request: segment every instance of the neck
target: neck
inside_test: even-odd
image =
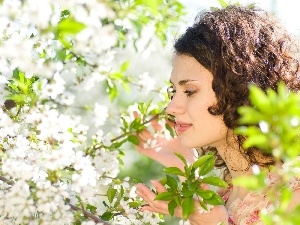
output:
[[[226,143],[225,145],[217,148],[220,155],[226,164],[228,168],[232,178],[233,178],[244,175],[248,175],[253,174],[251,165],[250,165],[248,161],[241,151],[241,150],[235,135],[234,136],[233,131],[229,130],[228,133]]]
[[[241,157],[241,159],[233,163],[234,162],[230,162],[226,161],[226,164],[228,168],[232,178],[234,178],[245,175],[251,175],[253,174],[252,169],[252,167],[244,157]],[[239,166],[238,164],[237,166],[237,162],[240,162]]]

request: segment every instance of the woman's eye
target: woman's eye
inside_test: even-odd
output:
[[[177,91],[173,88],[175,87],[170,86],[169,88],[168,86],[167,92],[169,99],[172,100],[176,92]]]
[[[192,96],[195,92],[196,94],[196,91],[194,90],[186,90],[184,91],[183,91],[187,96],[188,97]]]

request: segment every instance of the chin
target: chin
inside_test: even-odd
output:
[[[182,146],[188,148],[198,148],[203,146],[199,145],[199,141],[197,144],[197,142],[193,142],[188,138],[186,138],[180,137],[181,143]]]

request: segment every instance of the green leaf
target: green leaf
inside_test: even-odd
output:
[[[185,164],[183,165],[188,166],[187,163],[186,159],[180,154],[178,153],[173,153]]]
[[[128,127],[128,123],[126,119],[122,116],[121,118],[123,125],[125,129],[125,131]]]
[[[142,29],[143,29],[143,25],[140,21],[132,19],[128,20],[132,23],[131,24],[135,29],[139,37],[140,37]]]
[[[168,124],[166,122],[165,127],[168,131],[169,131],[171,136],[174,138],[175,137],[175,133],[173,128]]]
[[[67,56],[67,54],[66,49],[61,49],[63,50],[57,50],[56,54],[55,58],[56,56],[56,60],[61,61],[65,61],[65,60]]]
[[[246,188],[250,190],[256,190],[259,186],[259,181],[257,177],[253,176],[240,176],[238,177],[233,179],[232,181],[233,185],[242,187]]]
[[[218,1],[220,4],[222,8],[226,8],[231,1],[227,2],[223,0],[218,0]]]
[[[152,109],[149,113],[149,115],[152,115],[156,116],[160,114],[161,110],[162,109],[156,108]]]
[[[215,164],[214,159],[214,157],[211,157],[207,159],[201,166],[199,170],[199,176],[203,176],[207,174],[213,170]]]
[[[162,185],[166,185],[167,179],[167,177],[165,177],[160,180],[159,181]]]
[[[120,72],[114,72],[110,74],[109,77],[110,78],[114,80],[121,80],[124,76],[124,74]]]
[[[185,173],[183,171],[176,167],[166,167],[168,168],[164,168],[163,171],[166,173],[175,175],[184,176],[185,176]]]
[[[132,135],[128,136],[127,140],[135,145],[138,145],[139,144],[139,140],[135,135]]]
[[[9,88],[13,90],[14,92],[18,93],[19,91],[18,86],[16,84],[12,83],[12,81],[10,81],[10,83],[7,84]]]
[[[85,24],[82,23],[74,20],[74,19],[70,17],[67,19],[63,20],[58,24],[57,29],[57,33],[60,35],[74,35],[78,33],[84,29],[86,27]]]
[[[242,106],[238,108],[238,112],[241,116],[239,120],[239,123],[242,124],[257,124],[261,119],[262,121],[264,117],[263,114],[256,109],[249,106]]]
[[[17,68],[13,70],[13,78],[17,79],[21,79],[18,77],[20,77],[20,73],[21,73],[18,68]]]
[[[185,198],[193,196],[195,194],[195,190],[190,190],[187,188],[182,188],[181,193],[183,198],[184,197]]]
[[[176,202],[178,206],[180,206],[182,202],[182,197],[179,195],[175,196],[175,199],[174,199]]]
[[[107,92],[109,93],[110,101],[112,101],[116,98],[118,94],[118,90],[116,85],[115,84],[110,81],[112,80],[106,80]]]
[[[126,141],[126,139],[123,140],[119,142],[113,142],[111,146],[110,145],[109,149],[119,149],[121,145],[122,146]]]
[[[110,186],[107,191],[107,194],[108,200],[111,204],[117,192],[117,190]]]
[[[163,4],[162,3],[162,0],[135,0],[136,4],[139,4],[147,7],[150,12],[155,15],[157,15],[159,13],[158,8],[159,10],[159,5]]]
[[[18,88],[23,94],[27,95],[29,91],[29,87],[26,82],[23,81],[25,80],[22,80],[18,81],[20,80],[15,80],[13,81],[17,84]]]
[[[213,158],[213,155],[203,155],[205,156],[201,156],[197,161],[193,163],[193,168],[197,169],[198,168],[202,166],[205,162],[211,158]]]
[[[21,94],[9,94],[8,97],[8,99],[13,101],[19,105],[24,105],[26,103],[26,99],[27,99],[25,95]]]
[[[123,73],[128,70],[128,69],[130,65],[130,61],[125,61],[125,63],[124,61],[120,67],[120,72]]]
[[[247,149],[247,148],[252,147],[254,146],[259,147],[263,149],[268,150],[269,146],[268,148],[270,142],[267,136],[263,134],[255,134],[257,135],[250,136],[247,138],[243,145],[243,147]]]
[[[249,94],[249,98],[252,104],[256,106],[259,109],[265,112],[265,110],[268,111],[272,110],[272,108],[269,100],[268,97],[265,92],[258,87],[254,85],[250,85],[249,88],[250,92]]]
[[[137,202],[130,202],[128,203],[130,207],[131,208],[137,208],[141,205]]]
[[[200,196],[201,198],[206,199],[210,199],[214,194],[214,192],[210,190],[207,190],[197,189],[196,194]]]
[[[114,214],[112,212],[108,212],[108,211],[104,213],[101,217],[101,219],[104,219],[102,220],[108,221],[113,218]]]
[[[211,205],[224,205],[224,201],[218,194],[214,192],[211,198],[203,200],[205,201],[205,202]]]
[[[144,129],[145,127],[144,123],[143,125],[140,117],[136,118],[135,118],[130,125],[129,128],[131,131],[136,131],[138,132]]]
[[[208,177],[204,178],[200,181],[203,183],[210,184],[212,185],[226,188],[228,185],[225,181],[218,177]]]
[[[187,186],[190,191],[193,191],[197,189],[195,188],[198,188],[200,184],[198,180],[194,181],[192,181],[188,180],[187,182],[188,186]]]
[[[68,40],[65,36],[59,35],[57,38],[62,44],[66,49],[70,49],[72,46],[72,42],[71,44],[70,40]]]
[[[281,202],[280,200],[281,204],[280,207],[284,210],[286,210],[290,203],[291,198],[292,200],[292,195],[293,195],[291,190],[288,188],[283,188],[281,192]]]
[[[189,198],[185,198],[182,203],[182,211],[183,217],[186,221],[190,215],[194,212],[194,201],[193,197],[187,197]]]
[[[167,184],[172,190],[176,191],[178,187],[178,184],[176,180],[172,177],[168,175],[166,175],[167,179],[166,185]]]
[[[173,199],[174,199],[175,196],[173,192],[164,192],[160,193],[156,196],[154,200],[162,200],[169,201]]]
[[[196,190],[191,190],[189,189],[187,184],[183,185],[181,192],[182,196],[185,197],[189,197],[194,195],[195,191]]]
[[[175,215],[174,214],[175,209],[177,206],[176,200],[174,199],[172,200],[168,203],[168,210],[171,216]]]
[[[202,201],[200,201],[202,200],[198,201],[201,207],[207,211],[208,211],[207,205]]]
[[[124,190],[123,186],[121,186],[120,191],[120,196],[123,196],[125,191]]]
[[[115,202],[113,207],[115,207],[115,208],[119,206],[121,201],[123,198],[124,194],[124,190],[123,186],[121,186],[119,194],[116,201]]]
[[[222,7],[223,8],[225,8],[232,2],[230,1],[227,2],[223,0],[218,0],[218,1]]]
[[[98,208],[92,205],[88,204],[87,203],[86,210],[87,210],[91,212],[95,212],[97,209]]]
[[[130,87],[127,82],[122,82],[122,86],[124,90],[128,93],[130,93],[131,90]]]

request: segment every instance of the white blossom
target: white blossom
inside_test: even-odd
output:
[[[94,117],[95,127],[98,127],[104,125],[105,122],[108,117],[108,107],[105,105],[100,105],[99,103],[95,103],[94,111],[95,119]]]
[[[139,84],[142,90],[143,88],[143,92],[144,90],[146,94],[150,91],[154,90],[155,86],[155,81],[154,79],[150,77],[148,72],[146,72],[142,74],[139,77],[138,86]]]

